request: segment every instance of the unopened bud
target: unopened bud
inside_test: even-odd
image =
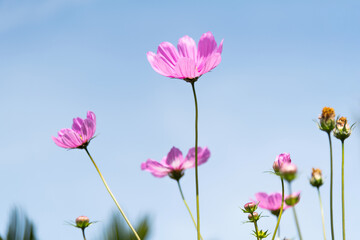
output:
[[[319,129],[326,132],[330,133],[335,127],[335,112],[333,108],[329,107],[325,107],[322,109],[322,113],[319,117]]]
[[[336,122],[336,126],[334,132],[334,136],[342,141],[343,141],[350,136],[352,131],[352,127],[350,127],[348,123],[346,118],[344,117],[340,117]]]
[[[300,192],[296,193],[294,193],[286,197],[285,202],[288,206],[293,206],[297,204],[300,200]]]
[[[259,214],[256,212],[252,212],[254,213],[250,213],[248,216],[249,221],[254,222],[254,221],[258,221],[259,219]]]
[[[90,225],[89,220],[89,218],[85,216],[78,216],[80,217],[76,218],[75,223],[76,223],[76,227],[83,229],[84,229]]]
[[[244,209],[247,211],[245,212],[252,213],[257,209],[257,204],[254,202],[249,202],[244,205]]]
[[[283,164],[287,163],[291,163],[291,161],[290,154],[288,153],[281,153],[283,154],[279,154],[276,158],[273,164],[273,168],[276,174],[277,173],[278,175],[280,168],[281,168]]]
[[[295,164],[291,163],[286,163],[281,166],[280,171],[279,171],[281,176],[287,181],[290,182],[296,178],[297,172],[297,166]]]
[[[310,184],[315,187],[321,187],[319,186],[323,185],[323,181],[322,174],[321,170],[319,169],[312,168],[312,175],[310,180]]]

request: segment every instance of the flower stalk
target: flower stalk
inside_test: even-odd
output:
[[[108,186],[108,185],[100,171],[92,157],[89,152],[87,148],[86,147],[84,148],[89,157],[97,171],[106,188],[110,195],[113,200],[118,208],[123,217],[130,228],[138,240],[141,240],[135,229],[133,227],[120,206],[115,197]]]
[[[328,134],[330,150],[330,214],[331,226],[331,230],[332,240],[334,240],[335,239],[334,234],[334,230],[333,213],[333,159],[332,148],[332,144],[330,132],[327,132]]]
[[[319,187],[317,187],[318,194],[320,206],[321,213],[322,219],[322,226],[323,230],[324,240],[326,240],[326,236],[325,225],[324,213],[322,201]]]
[[[296,225],[299,237],[300,240],[302,240],[302,237],[300,229],[299,223],[296,212],[295,207],[296,206],[292,206],[292,208],[293,212]],[[289,182],[289,194],[291,195],[292,193],[291,182]]]
[[[281,178],[282,190],[282,199],[281,206],[278,219],[273,235],[272,240],[274,240],[276,235],[277,230],[278,230],[282,214],[284,206],[284,181],[282,177],[279,178]]]
[[[344,140],[341,140],[342,144],[342,182],[341,186],[342,190],[342,230],[343,240],[345,240],[345,197],[344,190],[345,192],[344,185]]]
[[[187,209],[194,224],[196,230],[197,230],[197,226],[195,220],[191,211],[187,203],[183,194],[182,189],[180,183],[180,182],[181,181],[177,180],[179,190],[183,201]],[[201,240],[203,240],[202,236],[200,235]]]
[[[197,219],[197,236],[198,240],[200,240],[200,222],[199,195],[199,189],[198,170],[198,106],[195,88],[195,82],[191,82],[194,97],[195,107],[195,171],[196,191],[196,199]]]

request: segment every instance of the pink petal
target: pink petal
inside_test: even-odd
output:
[[[255,196],[256,198],[259,203],[258,207],[259,205],[259,207],[264,209],[268,209],[268,206],[267,201],[268,195],[264,192],[258,192],[260,193],[256,193]]]
[[[190,37],[186,35],[185,37],[180,38],[177,46],[179,53],[180,57],[183,57],[193,59],[195,62],[197,59],[197,49],[195,41]]]
[[[164,76],[169,77],[173,77],[174,73],[174,71],[172,67],[163,61],[160,57],[155,54],[151,52],[148,52],[147,55],[148,60],[154,70],[158,73]]]
[[[216,51],[216,52],[221,54],[223,49],[223,43],[224,39],[223,39],[220,44],[217,50]]]
[[[82,138],[82,142],[84,143],[90,140],[93,136],[95,132],[95,127],[94,122],[90,119],[85,119],[81,131],[82,129],[82,135],[81,133]]]
[[[92,111],[88,111],[87,114],[87,118],[93,120],[93,121],[96,125],[96,116]]]
[[[179,55],[176,48],[170,43],[168,42],[162,42],[158,47],[157,54],[162,60],[173,68],[174,68],[179,57]]]
[[[144,170],[151,172],[155,177],[163,177],[167,175],[168,175],[169,172],[171,172],[171,169],[151,159],[148,159],[146,162],[141,164],[141,169]]]
[[[58,147],[69,148],[67,145],[63,144],[63,142],[59,139],[61,138],[57,138],[52,136],[52,138],[56,145],[60,146]]]
[[[183,164],[182,165],[182,169],[185,169],[195,167],[195,148],[191,148],[188,153]],[[210,152],[208,148],[206,147],[203,148],[199,147],[198,148],[198,166],[206,162],[210,157]]]
[[[72,129],[79,134],[81,134],[81,128],[83,124],[84,120],[82,118],[78,117],[76,118],[74,118],[73,121]]]
[[[214,37],[211,32],[206,32],[208,33],[204,33],[201,37],[198,44],[198,58],[206,58],[212,54],[215,50],[217,48],[217,44]]]
[[[221,61],[221,54],[219,53],[215,53],[209,57],[205,59],[204,60],[203,64],[202,66],[204,67],[199,66],[198,68],[201,73],[201,75],[206,73],[208,72],[217,66]]]
[[[178,148],[174,147],[172,147],[172,148],[168,154],[167,153],[166,164],[169,166],[174,169],[179,169],[183,161],[183,158],[182,153]]]
[[[175,77],[181,79],[188,78],[192,79],[201,75],[198,72],[196,69],[196,64],[194,60],[193,59],[185,58],[179,58],[179,59],[176,66],[175,67]]]

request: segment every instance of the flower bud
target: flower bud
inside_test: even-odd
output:
[[[300,192],[296,193],[294,193],[289,195],[289,196],[286,197],[285,202],[288,206],[293,206],[297,204],[300,200]]]
[[[258,221],[260,217],[258,213],[256,212],[252,212],[254,213],[250,213],[248,216],[249,221],[254,222],[254,221]]]
[[[275,160],[273,164],[273,168],[275,172],[275,173],[279,173],[279,171],[281,167],[284,163],[291,163],[291,161],[290,154],[288,153],[283,153],[279,155],[278,155]]]
[[[83,229],[84,229],[90,225],[89,220],[89,218],[85,216],[78,216],[80,217],[76,218],[75,223],[76,223],[76,227]]]
[[[286,163],[282,165],[279,172],[282,177],[287,181],[290,182],[296,178],[297,172],[297,166],[295,164],[291,163]]]
[[[253,213],[257,208],[257,204],[254,202],[249,202],[245,204],[244,207],[244,208],[247,213]]]
[[[336,126],[334,132],[334,136],[342,141],[343,141],[351,135],[352,127],[351,125],[351,128],[347,122],[347,119],[344,117],[340,117],[336,122]]]
[[[320,130],[330,133],[335,127],[335,112],[333,108],[329,107],[324,107],[322,111],[322,113],[319,117],[319,121],[320,123],[318,125]]]
[[[263,239],[270,235],[269,233],[268,235],[268,229],[267,231],[259,230],[258,229],[257,234],[254,230],[253,233],[253,235],[258,238],[261,239]]]
[[[312,172],[310,182],[311,185],[315,187],[321,187],[319,186],[323,185],[323,181],[322,174],[321,170],[319,169],[312,168]]]

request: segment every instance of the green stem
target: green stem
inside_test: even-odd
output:
[[[272,240],[274,240],[276,235],[277,230],[279,227],[280,222],[283,210],[284,204],[284,181],[282,177],[281,176],[282,192],[282,201],[279,215],[278,219],[273,235]]]
[[[345,240],[345,204],[344,187],[344,140],[342,140],[342,220],[343,236],[343,240]]]
[[[300,229],[299,223],[296,212],[295,207],[295,205],[293,206],[292,207],[293,212],[296,225],[299,237],[300,240],[302,240],[302,237]],[[291,182],[289,182],[289,194],[291,195],[292,193]]]
[[[196,199],[197,219],[197,239],[199,240],[200,238],[200,218],[199,199],[199,191],[198,172],[198,107],[196,94],[195,89],[195,82],[191,82],[194,97],[195,107],[195,170],[196,190]]]
[[[86,229],[82,228],[82,232],[84,240],[86,240],[85,234],[85,230]]]
[[[123,217],[131,229],[138,240],[141,240],[136,231],[131,224],[127,218],[125,214],[118,203],[115,197],[108,186],[106,182],[99,169],[94,161],[92,157],[86,147],[85,150],[92,162],[104,184],[107,190],[118,208]]]
[[[258,229],[257,222],[258,221],[254,220],[254,216],[252,212],[251,214],[254,221],[255,231],[257,239],[258,240],[260,240],[258,235],[259,233]]]
[[[318,186],[317,188],[318,194],[320,204],[320,208],[322,217],[322,223],[324,238],[324,240],[326,240],[326,236],[325,225],[324,214],[322,202],[321,197],[320,191]]]
[[[328,132],[329,143],[330,147],[330,166],[331,170],[330,183],[330,214],[331,226],[331,230],[332,240],[334,240],[335,239],[334,234],[334,230],[333,213],[333,159],[332,148],[332,144],[330,132]]]
[[[195,220],[189,207],[184,197],[180,183],[180,182],[181,181],[177,180],[178,185],[181,196],[184,203],[187,209],[194,224],[195,228],[196,230],[197,228],[197,226]],[[200,235],[201,240],[203,240],[202,236]]]

